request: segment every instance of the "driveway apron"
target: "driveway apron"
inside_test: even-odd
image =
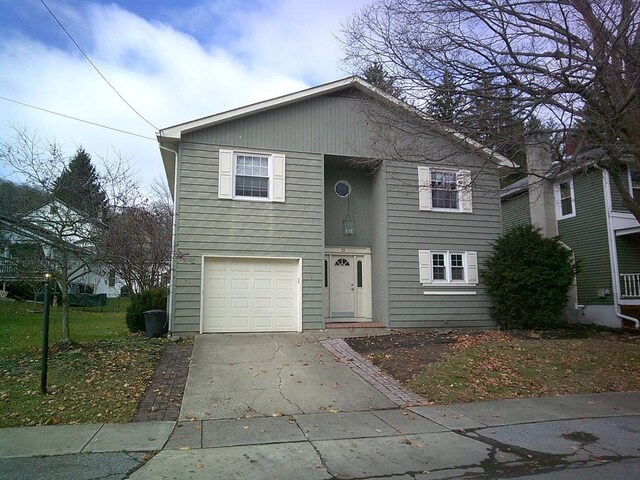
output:
[[[335,360],[333,356],[322,347],[314,336],[307,334],[285,333],[281,334],[230,334],[198,335],[195,340],[189,372],[180,414],[180,420],[199,420],[275,416],[344,411],[363,411],[396,407],[393,403],[344,365]]]

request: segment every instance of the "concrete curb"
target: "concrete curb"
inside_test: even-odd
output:
[[[149,422],[118,424],[103,424],[65,425],[7,428],[0,429],[0,458],[11,458],[62,455],[95,452],[140,452],[161,450],[167,442],[177,422],[167,421],[153,421]]]

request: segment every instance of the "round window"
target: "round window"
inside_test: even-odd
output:
[[[339,180],[335,185],[335,191],[338,196],[343,198],[348,196],[351,192],[351,187],[349,183],[343,180]]]

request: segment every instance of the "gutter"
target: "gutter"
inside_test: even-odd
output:
[[[611,194],[609,173],[597,165],[594,166],[601,171],[603,176],[603,180],[605,207],[610,258],[613,290],[614,305],[615,313],[618,318],[635,323],[635,329],[640,329],[640,322],[635,318],[622,314],[620,310],[620,305],[618,302],[620,291],[620,282],[618,266],[617,247],[615,233],[612,228],[611,215],[613,210]]]
[[[168,337],[172,336],[174,320],[173,315],[175,300],[174,301],[175,291],[175,268],[176,246],[177,243],[176,238],[178,199],[177,191],[178,185],[178,152],[163,146],[159,140],[159,148],[175,155],[174,186],[174,200],[172,224],[171,266],[171,270],[169,290],[168,315]]]

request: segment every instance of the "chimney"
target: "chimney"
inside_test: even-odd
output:
[[[529,173],[528,177],[530,210],[531,221],[532,225],[541,230],[541,234],[546,237],[552,237],[558,235],[556,216],[555,200],[552,182],[546,178],[551,169],[551,153],[550,136],[546,133],[533,133],[526,136],[525,143],[527,165]]]

